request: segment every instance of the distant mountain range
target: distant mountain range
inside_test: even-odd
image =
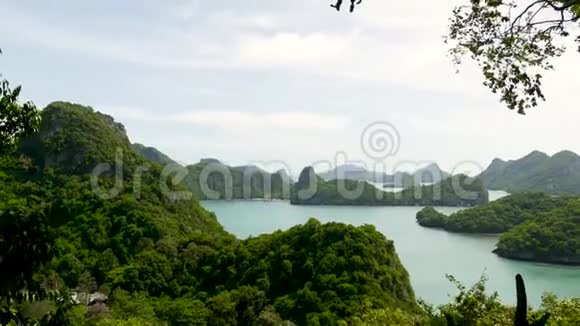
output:
[[[191,191],[198,200],[273,199],[289,199],[292,181],[287,172],[283,169],[272,174],[253,165],[243,166],[229,166],[216,159],[210,158],[204,158],[198,163],[184,167],[188,173],[183,181],[183,185]],[[132,149],[146,159],[161,166],[177,163],[166,155],[152,147],[148,147],[138,144],[132,144]]]
[[[580,194],[580,156],[571,151],[562,151],[552,156],[539,151],[534,151],[524,157],[516,160],[506,161],[498,158],[494,159],[487,169],[480,176],[488,190],[503,190],[511,193],[534,192],[541,192],[549,194]],[[255,166],[241,166],[237,167],[227,166],[215,158],[202,159],[199,163],[185,167],[190,171],[184,183],[199,199],[209,199],[201,190],[200,183],[200,172],[209,165],[215,170],[229,171],[232,176],[233,188],[231,192],[231,199],[256,199],[260,198],[283,199],[289,199],[287,189],[292,185],[292,181],[285,170],[272,173],[262,170]],[[377,174],[360,166],[354,165],[341,165],[331,170],[317,174],[326,181],[342,179],[375,183],[383,183],[384,187],[407,188],[422,184],[438,183],[450,177],[449,173],[442,170],[437,164],[433,163],[412,173],[402,172],[397,172],[392,175],[383,173]],[[131,148],[145,159],[163,166],[177,163],[171,158],[154,148],[132,143]],[[223,177],[216,172],[207,177],[210,188],[218,192],[221,199],[228,197]],[[244,174],[251,175],[251,182],[245,194],[242,188]],[[263,184],[269,180],[271,184],[270,190],[266,189]]]
[[[384,183],[386,187],[407,187],[427,183],[438,183],[452,175],[442,170],[437,164],[433,163],[412,173],[402,172],[397,172],[392,175],[380,172],[371,171],[356,165],[341,165],[331,170],[319,174],[320,177],[327,181],[342,179],[357,181],[363,181],[377,183]]]
[[[290,200],[292,205],[337,205],[360,206],[450,206],[476,206],[488,202],[488,191],[484,188],[483,183],[480,179],[474,178],[459,174],[442,180],[431,185],[412,185],[396,192],[385,192],[365,181],[342,179],[325,180],[315,173],[313,167],[307,167],[301,173],[297,183],[293,185]]]
[[[201,200],[212,199],[230,200],[235,199],[289,199],[290,193],[291,180],[286,171],[282,170],[274,173],[270,173],[255,166],[241,166],[235,167],[229,166],[215,159],[202,159],[199,163],[187,166],[188,174],[183,182],[193,193],[195,197]]]
[[[296,185],[285,170],[270,173],[255,166],[229,166],[214,158],[204,158],[198,163],[184,167],[188,172],[182,183],[200,200],[273,199],[289,200],[296,205],[365,205],[374,206],[427,205],[450,206],[472,206],[487,202],[487,191],[482,187],[482,183],[470,181],[466,176],[457,175],[454,182],[450,175],[442,170],[434,163],[411,173],[398,172],[393,175],[383,175],[383,180],[361,167],[345,165],[325,174],[327,180],[315,174],[312,168],[305,168],[300,177],[312,174],[316,178],[319,189],[310,199],[303,200],[295,196],[301,188],[300,180]],[[133,145],[136,151],[149,160],[162,165],[175,162],[156,149],[139,145]],[[345,180],[347,190],[362,187],[363,191],[360,197],[353,199],[344,198],[339,191],[337,177]],[[366,179],[382,182],[389,186],[402,187],[406,189],[398,192],[384,192],[369,184]],[[475,198],[463,198],[453,189],[453,184],[467,185],[465,190],[478,194]],[[423,196],[416,197],[417,191]],[[425,185],[433,182],[434,186]],[[303,180],[302,184],[310,184]]]
[[[569,151],[562,151],[552,156],[546,154],[538,151],[534,151],[524,157],[517,160],[507,161],[495,158],[490,165],[481,175],[481,177],[488,188],[492,190],[504,190],[511,193],[530,192],[542,192],[550,194],[580,194],[580,156],[573,152]]]
[[[139,154],[144,158],[163,167],[169,164],[177,164],[176,162],[166,155],[155,148],[146,146],[141,144],[136,143],[131,145],[131,149]]]

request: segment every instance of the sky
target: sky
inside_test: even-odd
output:
[[[107,0],[95,2],[67,0],[0,0],[0,47],[4,53],[0,58],[0,73],[12,83],[23,85],[23,97],[42,107],[53,101],[62,100],[88,105],[112,116],[125,125],[132,141],[155,147],[181,163],[195,163],[202,158],[216,158],[233,165],[257,164],[272,171],[284,166],[294,175],[307,164],[322,170],[325,166],[359,161],[371,166],[378,164],[387,171],[412,169],[428,162],[435,162],[450,172],[472,172],[486,167],[493,158],[516,159],[536,149],[551,154],[565,149],[580,152],[580,143],[577,139],[580,111],[577,104],[579,57],[573,50],[555,62],[556,71],[545,74],[544,89],[548,101],[523,116],[509,110],[485,86],[476,65],[468,62],[461,66],[459,75],[449,57],[443,39],[453,7],[468,0],[448,0],[420,2],[366,0],[353,14],[331,10],[329,0],[245,0],[152,0],[130,1]]]

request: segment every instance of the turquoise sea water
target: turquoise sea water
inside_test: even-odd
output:
[[[449,301],[449,294],[455,293],[454,288],[445,278],[445,274],[452,274],[459,280],[469,285],[476,282],[485,272],[489,278],[488,289],[498,292],[503,302],[515,304],[515,287],[514,278],[517,273],[521,273],[526,280],[530,304],[538,306],[543,292],[550,291],[560,296],[571,297],[580,297],[580,267],[571,267],[514,261],[501,258],[492,253],[497,240],[497,236],[455,234],[421,227],[415,222],[415,215],[422,207],[390,207],[294,206],[282,201],[233,201],[227,202],[207,201],[202,203],[205,208],[216,213],[219,221],[228,231],[241,238],[288,229],[295,225],[304,223],[312,216],[323,222],[337,221],[355,225],[372,224],[390,239],[394,241],[398,255],[411,276],[411,280],[417,296],[433,304],[441,304]],[[438,208],[441,212],[450,213],[459,210],[458,208]]]

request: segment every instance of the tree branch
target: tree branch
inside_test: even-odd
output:
[[[570,1],[564,5],[562,6],[558,6],[551,0],[543,0],[547,3],[555,10],[558,11],[563,11],[568,9],[574,6],[575,5],[580,5],[580,0],[574,0]]]
[[[543,3],[547,0],[537,0],[531,4],[525,9],[513,20],[512,24],[512,28],[515,26],[518,21],[520,21],[523,16],[530,10],[535,6],[541,3]]]
[[[350,12],[353,12],[356,6],[362,3],[362,0],[350,0],[351,3],[350,8]],[[336,9],[339,12],[343,3],[343,0],[336,0],[336,2],[335,4],[331,4],[331,7]]]

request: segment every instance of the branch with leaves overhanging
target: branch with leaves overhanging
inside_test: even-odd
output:
[[[478,63],[485,79],[484,85],[500,95],[500,99],[510,109],[524,115],[526,110],[538,105],[539,100],[546,100],[542,90],[542,72],[554,69],[551,59],[561,56],[566,49],[560,41],[570,35],[570,29],[580,21],[580,0],[555,1],[551,0],[537,0],[527,4],[521,11],[516,0],[505,1],[499,0],[471,0],[469,5],[464,5],[454,9],[449,32],[445,41],[453,45],[450,52],[456,64],[460,64],[466,55]],[[576,40],[580,42],[580,34]]]
[[[524,0],[469,0],[470,4],[454,8],[449,31],[445,42],[451,44],[450,54],[455,64],[460,64],[466,55],[477,62],[483,74],[485,86],[491,89],[493,93],[500,95],[500,101],[506,104],[508,108],[522,114],[545,99],[542,87],[543,72],[554,69],[551,59],[561,56],[566,50],[565,46],[558,41],[569,36],[571,28],[580,22],[580,0],[535,0],[522,7],[518,6]],[[363,0],[350,0],[350,12],[354,11],[356,7]],[[330,6],[340,11],[344,0],[338,0]],[[580,44],[580,34],[574,40]]]

